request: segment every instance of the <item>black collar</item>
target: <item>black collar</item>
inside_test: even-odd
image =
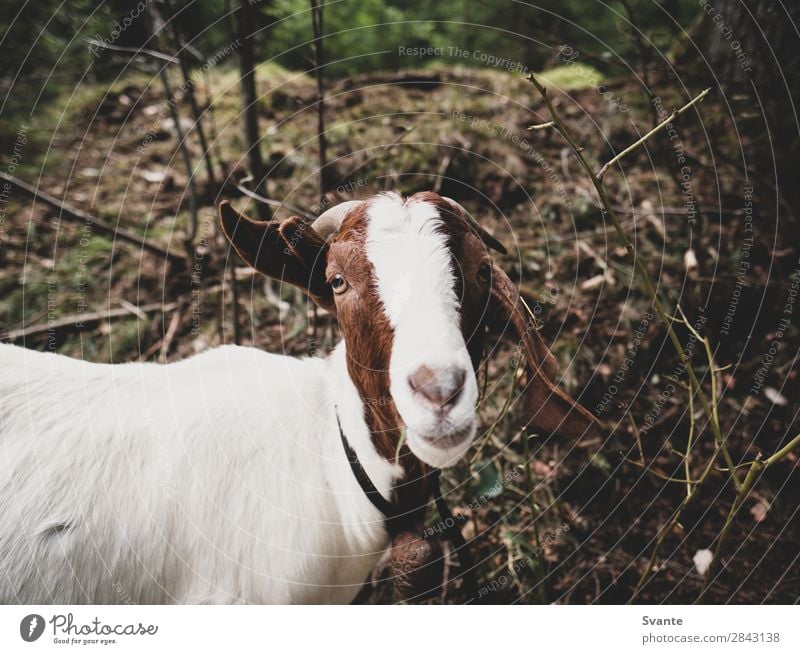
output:
[[[339,427],[339,436],[341,436],[345,454],[358,484],[374,507],[383,514],[387,524],[397,524],[402,515],[401,511],[391,502],[385,498],[375,486],[359,460],[356,452],[349,443],[342,427],[342,423],[339,419],[339,412],[337,408],[336,415],[336,423]],[[436,470],[437,476],[440,471]],[[390,534],[394,536],[391,529]]]
[[[414,520],[409,513],[404,513],[392,502],[383,497],[372,481],[360,462],[356,453],[349,443],[342,428],[337,408],[335,408],[336,418],[342,444],[352,471],[362,490],[370,501],[384,516],[386,528],[392,538],[404,531],[413,531],[422,532],[421,520]],[[433,483],[433,494],[442,525],[448,538],[457,554],[465,589],[472,600],[476,598],[477,586],[474,568],[470,560],[468,546],[462,534],[458,523],[451,513],[447,504],[442,495],[440,485],[440,470],[434,467],[431,472]]]

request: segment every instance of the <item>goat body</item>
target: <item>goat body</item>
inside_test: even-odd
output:
[[[298,359],[227,345],[166,366],[149,363],[102,365],[0,344],[0,603],[297,603],[350,601],[389,542],[381,515],[368,501],[354,478],[344,454],[336,424],[335,406],[350,442],[376,486],[387,496],[399,471],[375,453],[363,415],[363,405],[347,373],[343,342],[329,358]]]
[[[349,601],[389,543],[383,515],[371,504],[352,472],[340,439],[336,416],[373,485],[406,516],[420,516],[429,502],[430,469],[446,467],[463,458],[477,436],[477,369],[482,355],[485,327],[492,323],[510,331],[527,362],[526,404],[533,429],[574,438],[597,431],[597,420],[556,386],[556,361],[517,299],[517,287],[492,260],[486,246],[499,247],[455,202],[429,192],[405,198],[391,192],[329,208],[310,227],[295,217],[282,222],[250,220],[226,203],[220,205],[221,228],[243,259],[264,274],[302,288],[314,302],[336,317],[343,339],[329,358],[296,359],[228,345],[173,364],[100,365],[3,345],[0,355],[0,602],[37,603],[209,602],[300,603]]]

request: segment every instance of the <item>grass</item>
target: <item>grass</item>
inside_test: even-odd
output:
[[[598,70],[586,64],[578,62],[579,63],[569,63],[554,67],[536,74],[537,79],[546,87],[563,91],[575,91],[590,88],[596,88],[604,82],[604,75]]]

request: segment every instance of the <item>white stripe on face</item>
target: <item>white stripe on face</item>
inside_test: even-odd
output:
[[[440,231],[441,219],[435,205],[421,201],[406,203],[396,194],[383,194],[370,201],[367,212],[366,253],[375,270],[377,290],[394,335],[389,370],[392,398],[402,419],[409,429],[409,445],[415,454],[432,465],[442,466],[451,463],[466,450],[474,435],[477,388],[469,357],[460,327],[459,301],[456,295],[453,264],[445,235]],[[409,377],[423,365],[436,373],[444,386],[457,370],[467,379],[460,396],[445,417],[410,388]],[[455,432],[463,434],[465,443],[443,446],[454,439],[442,438]],[[441,438],[439,446],[430,443]]]
[[[431,312],[440,314],[449,324],[457,320],[458,302],[454,289],[454,277],[445,235],[436,231],[442,224],[437,208],[429,203],[417,202],[407,205],[396,193],[378,195],[368,207],[366,247],[367,256],[376,270],[378,291],[391,326],[396,330],[407,323],[424,324]]]

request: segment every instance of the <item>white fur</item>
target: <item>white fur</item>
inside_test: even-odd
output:
[[[373,482],[386,498],[402,471],[377,455],[364,420],[364,406],[347,372],[344,342],[327,358],[298,359],[227,345],[176,363],[102,365],[0,344],[0,603],[309,603],[350,601],[388,544],[383,518],[362,492],[344,455],[336,422],[335,406],[348,438]],[[474,437],[477,388],[458,323],[458,302],[453,289],[453,273],[434,207],[386,195],[370,203],[367,252],[376,269],[378,289],[395,333],[390,372],[392,396],[408,429],[413,453],[434,466],[448,465],[464,453]],[[442,421],[413,397],[406,378],[420,363],[445,371],[460,367],[468,372],[465,389],[446,421]],[[436,437],[456,432],[463,440],[448,449],[435,444]]]
[[[336,405],[348,437],[374,483],[386,497],[397,472],[373,450],[362,415],[362,403],[346,371],[343,343],[326,359],[296,359],[228,345],[174,364],[101,365],[0,344],[0,603],[232,603],[306,603],[350,601],[388,543],[381,514],[371,505],[355,480],[343,452],[334,415]]]
[[[451,260],[444,235],[437,231],[441,221],[436,207],[424,202],[404,202],[397,194],[387,193],[378,196],[369,203],[366,251],[375,271],[379,295],[394,335],[389,374],[392,398],[408,430],[408,444],[413,453],[428,464],[438,467],[453,465],[467,450],[476,435],[476,406],[478,390],[467,348],[460,329],[460,317]],[[422,364],[444,375],[457,368],[465,372],[466,380],[463,391],[445,420],[415,398],[407,379]],[[457,433],[461,439],[448,448],[436,443],[437,438]]]

